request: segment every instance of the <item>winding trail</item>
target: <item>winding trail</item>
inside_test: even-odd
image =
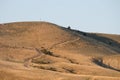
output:
[[[45,54],[46,53],[44,53],[40,50],[37,48],[32,49],[30,50],[34,50],[38,53],[37,54],[31,57],[25,59],[24,61],[24,65],[25,67],[29,67],[30,64],[32,59],[36,58]],[[60,45],[62,45],[70,42],[74,42],[80,39],[81,38],[76,38],[78,39],[64,41],[62,42],[57,43],[53,45],[49,48],[47,49],[49,50],[53,49],[53,47]],[[27,47],[26,49],[28,49]]]
[[[37,48],[33,49],[36,50],[37,54],[31,57],[25,59],[24,61],[24,65],[25,67],[29,67],[30,64],[32,59],[36,58],[45,54],[40,50]]]
[[[38,53],[37,54],[28,58],[24,59],[24,65],[25,67],[29,67],[29,66],[31,63],[32,59],[36,58],[40,56],[45,55],[45,53],[41,51],[41,50],[37,48],[27,47],[21,47],[15,46],[3,45],[1,42],[0,44],[1,46],[0,47],[10,48],[17,49],[23,49],[34,50]],[[71,40],[63,41],[52,45],[50,48],[49,48],[45,50],[50,50],[59,45],[62,45],[70,42],[74,42],[80,39],[79,36],[78,38]]]
[[[62,45],[70,42],[74,42],[80,40],[79,36],[77,39],[69,40],[61,42],[54,44],[49,48],[48,47],[49,50],[54,48],[55,47],[59,45]]]

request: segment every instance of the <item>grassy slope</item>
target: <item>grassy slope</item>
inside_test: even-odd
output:
[[[119,35],[97,34],[92,34],[63,28],[55,24],[53,24],[46,22],[19,22],[17,23],[10,23],[2,25],[0,25],[0,76],[2,76],[1,80],[16,80],[17,77],[17,80],[41,80],[39,79],[44,80],[48,79],[53,80],[82,80],[102,80],[100,79],[107,80],[119,80],[120,78],[120,74],[119,70],[120,65],[119,56],[120,51],[119,48],[120,39]],[[48,55],[38,56],[28,61],[27,64],[29,64],[29,67],[24,66],[24,61],[29,58],[33,56],[37,55],[38,52],[34,48],[41,49],[41,47],[43,47],[53,52],[53,55]],[[101,61],[99,65],[99,59],[103,59],[102,64],[105,64],[110,66],[114,68],[108,68],[100,65]],[[94,57],[98,61],[96,62],[92,61]],[[38,76],[35,75],[40,75]],[[48,75],[47,77],[45,76]]]

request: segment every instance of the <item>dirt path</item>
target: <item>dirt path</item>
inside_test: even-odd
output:
[[[30,64],[32,59],[36,58],[45,54],[46,53],[44,53],[40,50],[37,48],[32,49],[30,50],[34,50],[38,53],[35,55],[25,59],[24,61],[24,65],[25,67],[29,67]],[[78,39],[64,41],[62,42],[57,43],[51,46],[48,50],[54,49],[52,48],[58,45],[66,44],[67,43],[76,41],[80,39],[81,38],[76,38]],[[28,49],[30,48],[25,48]]]
[[[35,55],[25,59],[24,61],[24,65],[25,67],[29,67],[30,63],[31,65],[31,60],[40,56],[44,55],[46,53],[44,53],[40,50],[37,48],[27,47],[23,47],[13,46],[5,45],[0,43],[2,46],[0,46],[1,47],[9,48],[18,49],[23,49],[34,50],[38,53]],[[79,36],[78,38],[71,40],[69,40],[57,43],[53,45],[49,48],[46,50],[50,50],[59,45],[62,45],[70,42],[74,42],[80,39]]]
[[[61,42],[54,44],[49,48],[47,49],[49,50],[54,48],[52,47],[56,47],[56,46],[65,44],[70,42],[74,42],[80,39],[79,36],[77,39],[69,40]]]
[[[42,51],[36,48],[34,50],[38,53],[35,55],[25,59],[24,61],[24,65],[25,67],[29,67],[30,64],[32,59],[36,58],[45,54],[42,52],[40,52]]]

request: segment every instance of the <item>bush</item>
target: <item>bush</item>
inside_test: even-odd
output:
[[[36,67],[38,68],[46,70],[55,71],[57,71],[57,69],[53,67],[48,67],[38,66],[40,67]]]
[[[82,34],[85,36],[87,36],[87,34],[85,33]]]
[[[38,58],[39,59],[33,59],[32,62],[38,64],[48,64],[52,63],[50,60]]]
[[[51,67],[46,70],[57,71],[56,68],[52,67]]]
[[[69,25],[67,29],[71,29],[71,27]]]
[[[71,68],[67,68],[63,67],[64,70],[66,70],[66,72],[74,74],[76,74],[75,70]]]
[[[112,45],[112,42],[108,42],[109,45]]]
[[[53,55],[53,53],[45,49],[42,49],[41,51],[46,54],[49,55]]]

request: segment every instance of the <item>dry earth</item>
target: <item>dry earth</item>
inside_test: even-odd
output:
[[[120,35],[93,33],[88,33],[63,27],[52,23],[46,22],[14,22],[16,23],[12,23],[0,24],[0,80],[120,80]]]

